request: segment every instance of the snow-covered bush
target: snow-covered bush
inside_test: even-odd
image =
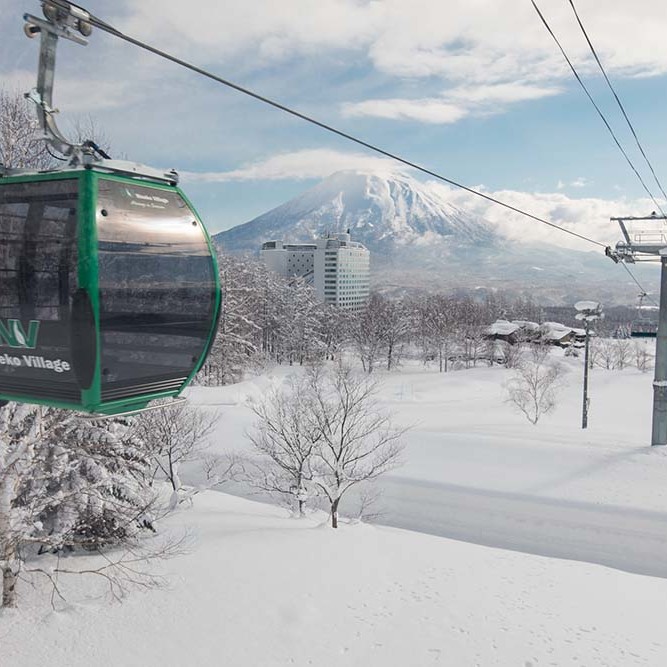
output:
[[[216,473],[214,462],[207,463],[206,452],[208,446],[207,439],[217,424],[218,416],[182,403],[164,405],[159,409],[149,411],[138,416],[135,421],[135,432],[141,441],[144,453],[148,460],[148,476],[151,484],[155,479],[168,482],[172,490],[171,506],[174,507],[186,497],[191,497],[192,493],[183,490],[180,475],[180,468],[183,463],[198,461],[203,464],[212,482],[220,483],[213,479]]]
[[[645,372],[651,369],[651,363],[653,356],[648,351],[643,342],[635,342],[633,349],[635,360],[635,365],[640,371]]]
[[[16,601],[14,590],[23,555],[30,544],[40,551],[55,551],[78,548],[96,549],[129,540],[141,530],[152,527],[151,510],[155,499],[148,480],[149,459],[129,423],[116,420],[94,422],[82,419],[69,412],[48,408],[11,403],[0,410],[0,567],[3,573],[3,606],[12,606]]]
[[[530,360],[523,361],[516,369],[511,379],[505,382],[506,400],[522,413],[534,426],[542,416],[552,411],[556,406],[558,391],[560,387],[563,370],[559,364],[546,362],[546,357],[535,353]]]

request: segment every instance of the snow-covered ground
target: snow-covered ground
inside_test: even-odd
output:
[[[480,368],[443,374],[407,364],[399,371],[382,375],[381,401],[400,424],[413,426],[406,438],[405,465],[383,481],[385,522],[433,534],[428,535],[375,525],[346,524],[337,532],[326,527],[320,515],[301,521],[288,518],[284,510],[212,491],[197,495],[193,509],[181,510],[164,522],[165,532],[192,529],[193,541],[188,553],[157,566],[170,574],[168,589],[134,593],[121,605],[94,598],[81,580],[68,590],[69,608],[52,613],[42,590],[22,586],[20,609],[0,614],[0,664],[9,666],[102,664],[119,665],[522,665],[667,665],[667,640],[661,627],[667,611],[667,510],[667,451],[650,447],[651,373],[593,370],[589,429],[581,431],[581,359],[562,359],[568,369],[558,409],[533,426],[503,402],[502,382],[511,373],[501,368]],[[248,449],[243,433],[252,420],[246,401],[283,380],[291,369],[280,368],[243,383],[219,389],[193,388],[191,400],[222,415],[211,445],[216,452]],[[478,543],[455,542],[440,535]]]
[[[407,362],[399,372],[382,373],[381,404],[402,425],[412,425],[405,439],[404,465],[380,481],[382,515],[380,523],[493,546],[604,564],[635,572],[667,577],[667,561],[661,556],[667,552],[667,450],[650,447],[652,375],[629,367],[620,372],[596,369],[591,372],[589,429],[581,430],[582,359],[562,357],[560,349],[552,354],[566,369],[557,409],[533,426],[506,403],[503,385],[513,371],[484,367],[441,374]],[[212,448],[219,452],[248,447],[244,432],[254,418],[245,403],[299,369],[279,368],[266,375],[230,387],[192,390],[192,400],[222,413]],[[234,493],[248,494],[241,488],[233,487]]]
[[[667,611],[667,581],[588,564],[504,551],[386,527],[347,525],[337,532],[312,520],[290,520],[283,510],[214,492],[198,496],[194,509],[180,512],[168,521],[170,528],[185,527],[193,531],[194,542],[189,553],[166,563],[171,576],[169,589],[134,593],[122,604],[107,604],[91,597],[78,581],[67,591],[72,606],[56,614],[38,601],[36,591],[24,588],[19,609],[0,616],[0,643],[3,667],[108,665],[128,667],[223,665],[227,667],[302,665],[330,666],[445,665],[519,665],[667,665],[664,619]]]

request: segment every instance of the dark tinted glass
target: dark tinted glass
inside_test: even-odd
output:
[[[139,384],[147,390],[161,388],[147,384],[188,376],[206,347],[214,311],[215,286],[212,260],[204,231],[183,199],[177,192],[131,183],[100,180],[97,216],[99,249],[100,318],[103,399],[120,398],[123,394],[110,395],[110,391],[118,388],[139,389]]]
[[[78,400],[79,394],[72,368],[70,345],[70,306],[77,284],[77,179],[46,181],[18,184],[0,182],[0,392],[68,400]]]

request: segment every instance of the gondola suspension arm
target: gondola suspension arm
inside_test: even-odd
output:
[[[45,141],[57,152],[67,157],[71,166],[76,166],[82,163],[85,155],[94,156],[96,148],[88,142],[77,144],[67,139],[60,131],[54,117],[59,111],[52,106],[57,44],[60,37],[85,46],[89,42],[84,38],[91,34],[92,26],[89,20],[90,16],[85,10],[68,2],[46,0],[41,3],[46,21],[29,14],[24,15],[25,24],[24,29],[26,35],[31,38],[40,35],[40,53],[38,71],[37,86],[27,93],[25,97],[35,103],[40,127],[44,134]]]

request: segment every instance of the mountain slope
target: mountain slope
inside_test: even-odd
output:
[[[385,175],[356,171],[342,171],[334,174],[301,195],[247,223],[216,235],[215,240],[231,251],[254,251],[264,240],[283,239],[294,242],[306,241],[332,233],[344,232],[349,228],[354,240],[362,241],[373,253],[392,255],[396,246],[440,244],[471,245],[492,243],[497,236],[490,224],[436,197],[421,184],[410,177],[399,175]]]

